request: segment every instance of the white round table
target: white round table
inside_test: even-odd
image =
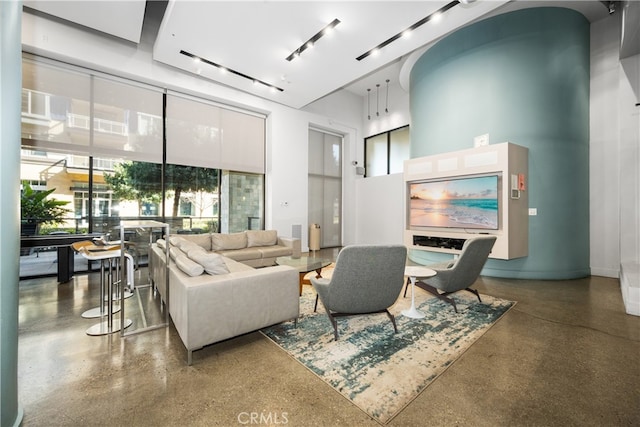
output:
[[[415,285],[417,278],[426,278],[431,277],[436,275],[436,271],[432,269],[422,266],[405,266],[405,276],[408,276],[411,282],[411,308],[402,311],[402,314],[408,317],[416,319],[424,318],[426,316],[416,308],[415,303]]]

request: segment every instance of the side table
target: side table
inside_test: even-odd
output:
[[[426,267],[420,266],[405,266],[405,276],[408,276],[410,280],[412,285],[411,290],[411,308],[402,311],[402,314],[408,317],[416,319],[424,318],[425,317],[424,313],[420,312],[415,305],[415,285],[417,278],[426,278],[431,277],[436,275],[436,271]]]

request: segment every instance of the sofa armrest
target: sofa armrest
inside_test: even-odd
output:
[[[301,242],[299,238],[278,237],[278,244],[284,246],[292,248],[292,258],[301,258]]]

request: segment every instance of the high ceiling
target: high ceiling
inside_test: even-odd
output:
[[[24,5],[31,9],[135,43],[140,43],[145,19],[161,20],[153,48],[153,59],[198,76],[296,108],[300,108],[326,95],[343,88],[364,96],[367,88],[390,79],[390,84],[397,84],[401,62],[412,52],[435,41],[458,28],[483,17],[522,7],[557,5],[578,9],[591,21],[607,17],[608,9],[600,1],[570,1],[566,2],[485,0],[457,2],[439,1],[196,1],[171,0],[159,10],[155,2],[152,7],[165,13],[160,18],[144,12],[151,7],[142,0],[119,1],[25,0]],[[362,54],[434,13],[446,5],[451,6],[436,23],[433,19],[416,28],[408,37],[399,38],[380,50],[378,54],[357,60]],[[313,47],[302,52],[298,58],[288,61],[287,57],[335,19],[341,20],[332,33],[317,40]],[[274,89],[261,84],[255,84],[254,79],[279,88]],[[203,58],[197,63],[192,56]]]

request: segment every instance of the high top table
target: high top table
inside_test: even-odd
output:
[[[415,285],[417,278],[426,278],[431,277],[436,275],[436,271],[432,269],[422,266],[405,266],[405,276],[408,276],[410,280],[412,285],[411,290],[411,308],[402,311],[402,314],[408,317],[416,319],[424,318],[425,317],[424,313],[420,312],[415,305]]]

